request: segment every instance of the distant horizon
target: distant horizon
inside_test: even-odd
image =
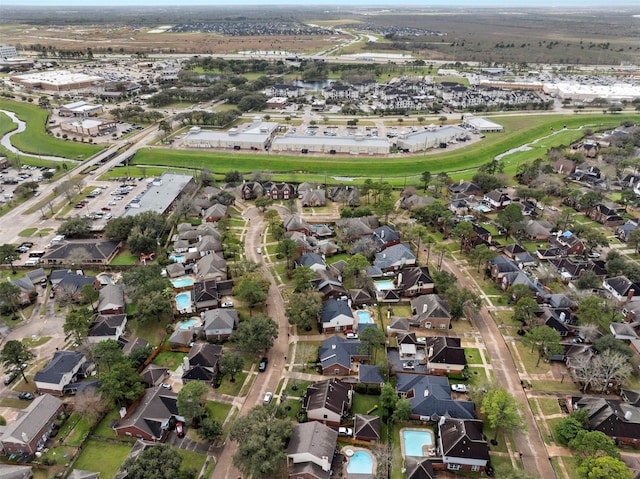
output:
[[[341,0],[313,0],[304,6],[311,7],[333,6],[346,8],[355,7],[387,7],[391,8],[414,7],[464,7],[526,9],[547,8],[555,8],[559,9],[580,7],[610,9],[615,6],[636,7],[640,10],[637,0],[615,0],[610,4],[604,5],[601,1],[593,0],[537,0],[533,6],[531,0],[432,0],[426,3],[422,0],[406,0],[400,7],[389,0],[352,0],[346,3]],[[275,6],[284,5],[300,5],[299,0],[187,0],[183,3],[178,4],[175,0],[64,0],[52,2],[51,0],[22,0],[18,3],[6,3],[0,0],[0,9],[14,7],[46,7],[53,8],[76,7],[168,7],[207,6],[236,6],[271,5]]]

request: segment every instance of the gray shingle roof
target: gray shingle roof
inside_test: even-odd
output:
[[[288,455],[308,453],[318,458],[326,457],[333,458],[333,452],[336,446],[338,435],[337,431],[316,421],[311,421],[306,423],[296,424],[291,437],[287,451]]]
[[[62,376],[76,369],[78,365],[85,360],[84,354],[78,352],[66,351],[56,351],[52,359],[47,366],[35,374],[34,381],[53,384],[59,384]]]
[[[52,418],[58,409],[63,403],[60,399],[48,394],[36,397],[16,420],[11,424],[7,426],[0,440],[4,442],[20,443],[25,444],[24,437],[31,441]]]
[[[398,392],[408,393],[413,390],[413,396],[409,399],[412,406],[412,413],[416,415],[433,417],[437,416],[441,417],[446,416],[457,418],[470,419],[474,419],[474,404],[470,401],[459,401],[451,399],[451,392],[449,382],[447,377],[409,374],[397,374],[397,384],[396,388]]]

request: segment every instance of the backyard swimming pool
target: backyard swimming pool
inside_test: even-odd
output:
[[[186,292],[176,294],[175,300],[178,311],[191,310],[191,294]]]
[[[363,450],[357,450],[349,459],[347,467],[347,472],[350,474],[374,474],[373,465],[373,459],[372,454],[368,452]]]
[[[373,322],[369,311],[364,310],[362,311],[357,311],[358,320],[358,324],[372,324]]]
[[[374,283],[377,290],[378,291],[386,291],[394,289],[393,282],[390,280],[382,280],[380,281],[375,281]]]
[[[184,330],[194,328],[192,327],[200,326],[202,321],[198,318],[190,318],[189,320],[183,321],[178,324],[178,329]]]
[[[184,288],[193,286],[194,282],[193,278],[187,277],[182,277],[180,278],[172,279],[170,280],[174,288]]]
[[[181,254],[176,254],[174,255],[170,255],[169,258],[172,261],[176,263],[184,263],[185,259],[185,255]]]
[[[428,451],[434,447],[434,439],[432,431],[424,429],[419,430],[409,429],[405,429],[401,432],[403,444],[404,456],[427,457],[430,455]]]

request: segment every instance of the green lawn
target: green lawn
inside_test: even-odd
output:
[[[526,371],[531,374],[543,374],[549,372],[551,368],[550,364],[541,360],[537,367],[538,360],[538,356],[537,352],[531,353],[531,349],[525,346],[520,342],[516,340],[515,345]],[[514,358],[518,364],[517,358]]]
[[[80,446],[83,442],[89,433],[90,428],[93,424],[93,420],[87,416],[78,417],[78,421],[76,422],[74,427],[66,437],[65,442],[67,445],[74,446]]]
[[[576,385],[569,379],[565,379],[564,382],[556,381],[543,381],[535,380],[531,381],[533,385],[533,389],[537,391],[553,392],[572,393],[578,393],[580,392]]]
[[[562,470],[558,465],[558,461],[562,461],[563,464],[569,476],[569,479],[578,479],[581,477],[577,474],[578,462],[577,458],[573,457],[568,457],[564,456],[560,458],[556,457],[553,460],[554,468],[559,476],[563,475],[562,474]]]
[[[466,359],[468,364],[482,364],[482,357],[481,357],[479,349],[475,348],[465,348],[465,353]]]
[[[174,371],[183,363],[183,359],[187,356],[187,353],[167,351],[161,351],[156,357],[152,363],[160,366],[166,367]]]
[[[304,396],[308,386],[313,383],[310,381],[305,381],[289,379],[287,383],[287,387],[285,389],[284,393],[291,397],[300,397]],[[293,390],[294,384],[297,389]]]
[[[116,436],[115,432],[110,426],[111,422],[119,419],[119,413],[118,409],[114,409],[107,414],[100,422],[94,431],[94,435],[99,437],[110,438],[115,438]]]
[[[379,395],[369,395],[358,393],[354,393],[353,398],[352,414],[367,414],[380,415],[380,408],[375,409],[377,410],[371,411],[374,406],[379,405]]]
[[[101,441],[93,440],[86,441],[86,443],[80,455],[74,464],[75,469],[87,470],[91,471],[100,472],[100,476],[106,478],[112,478],[117,472],[131,450],[131,445],[107,443]]]
[[[230,404],[213,401],[207,401],[206,406],[209,416],[217,421],[222,425],[227,417],[232,405]]]
[[[68,141],[56,138],[46,133],[45,128],[48,112],[36,105],[0,99],[0,109],[12,111],[22,120],[26,122],[26,130],[11,137],[12,145],[22,151],[38,155],[51,155],[76,160],[85,160],[103,149],[103,147],[87,143]]]
[[[561,410],[557,398],[536,398],[544,415],[549,415],[561,413]]]
[[[36,227],[30,227],[32,228],[28,228],[18,233],[19,236],[24,237],[30,237],[34,235],[38,228]]]
[[[230,375],[224,375],[222,379],[221,383],[219,387],[215,389],[215,392],[222,394],[226,394],[234,396],[238,396],[247,376],[247,373],[241,372],[236,374],[234,383],[229,380],[231,379]]]
[[[113,261],[109,264],[118,266],[119,265],[135,265],[138,260],[138,257],[130,253],[128,249],[124,249],[112,260]]]
[[[181,466],[181,470],[184,471],[190,469],[194,469],[196,472],[196,477],[199,477],[200,472],[204,465],[206,459],[206,455],[202,454],[192,451],[181,449],[177,449],[178,452],[183,459]]]

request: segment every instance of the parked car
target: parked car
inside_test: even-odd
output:
[[[21,392],[18,396],[19,399],[28,400],[32,400],[34,399],[34,395],[32,393],[26,392]]]
[[[234,306],[233,302],[231,301],[226,301],[221,304],[222,309],[223,308],[230,308]]]
[[[339,427],[338,430],[338,434],[341,436],[351,437],[353,436],[353,432],[352,428],[346,427]]]
[[[256,251],[257,251],[257,254],[262,254],[262,250],[261,247],[258,247]]]
[[[165,388],[166,389],[170,390],[172,389],[172,385],[168,383],[161,383],[161,387]]]
[[[263,402],[266,405],[270,403],[273,398],[273,393],[271,392],[267,392],[265,395]]]
[[[177,436],[180,438],[184,437],[185,435],[184,426],[182,422],[181,421],[177,421],[179,422],[176,422],[176,428],[175,428]]]
[[[358,339],[358,334],[353,332],[351,332],[346,334],[346,339]]]
[[[9,374],[5,376],[4,380],[4,384],[7,385],[11,384],[18,376],[19,375],[19,371],[13,371],[9,373]]]
[[[260,372],[264,372],[266,369],[268,363],[268,359],[267,357],[263,357],[260,362],[258,367],[258,371]]]
[[[466,385],[462,384],[451,384],[451,390],[457,392],[461,393],[465,393],[467,392],[467,388]]]

